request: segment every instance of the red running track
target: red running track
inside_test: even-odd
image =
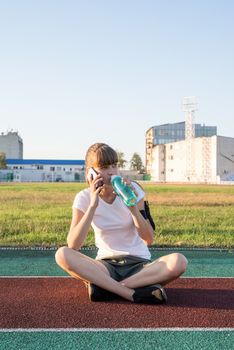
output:
[[[180,279],[167,286],[168,303],[163,305],[153,305],[135,304],[122,300],[94,303],[88,300],[86,288],[83,283],[72,278],[0,278],[0,328],[131,328],[204,327],[215,327],[234,328],[234,279],[218,278],[201,279],[197,278]]]

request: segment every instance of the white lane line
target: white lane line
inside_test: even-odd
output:
[[[234,331],[234,328],[213,328],[215,327],[209,328],[200,328],[202,327],[196,328],[177,328],[170,327],[168,328],[18,328],[0,329],[0,333],[26,332],[166,332],[170,331],[175,332],[212,332],[210,331],[215,332]]]

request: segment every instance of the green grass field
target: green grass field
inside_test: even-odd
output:
[[[154,246],[165,247],[209,247],[234,248],[234,186],[194,185],[164,185],[142,183],[151,207],[151,211],[157,226],[154,241]],[[71,207],[75,194],[86,186],[86,184],[72,183],[38,183],[32,184],[22,183],[17,184],[0,184],[0,246],[60,246],[66,244],[66,237],[69,229],[71,217]],[[94,245],[94,238],[91,229],[85,244],[87,246]]]

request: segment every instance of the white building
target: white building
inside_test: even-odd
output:
[[[8,178],[11,171],[13,181],[18,182],[57,182],[62,181],[67,182],[80,181],[84,181],[85,177],[84,170],[85,164],[85,160],[59,160],[37,159],[6,159],[7,166],[7,170],[4,171],[7,175]]]
[[[192,140],[192,159],[191,159],[194,171],[191,177],[188,178],[186,170],[187,165],[186,154],[186,149],[187,145],[185,140],[164,144],[156,145],[152,147],[151,170],[151,178],[153,181],[164,182],[183,182],[206,183],[219,183],[222,181],[227,181],[234,180],[234,138],[218,136],[215,135],[210,137],[197,137]]]
[[[55,160],[33,159],[26,159],[22,160],[16,159],[7,159],[7,169],[0,169],[0,182],[50,182],[85,182],[85,160]],[[143,175],[138,173],[138,171],[130,170],[126,170],[120,169],[120,175],[126,178],[138,181],[143,179]]]
[[[23,157],[23,141],[21,137],[19,136],[18,132],[11,131],[5,134],[3,133],[0,134],[0,152],[1,152],[5,153],[6,157],[6,158],[11,159],[9,158],[16,159],[22,159]]]
[[[162,124],[163,125],[157,125],[150,128],[146,131],[146,171],[149,175],[151,173],[152,161],[152,150],[155,145],[162,145],[179,141],[185,140],[186,136],[186,122],[182,120],[182,122]],[[217,126],[209,126],[198,124],[194,124],[194,137],[208,137],[212,136],[217,135]]]

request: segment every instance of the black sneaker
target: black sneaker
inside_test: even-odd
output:
[[[109,301],[113,300],[117,298],[117,295],[102,288],[94,284],[88,283],[87,285],[88,289],[88,293],[90,301],[96,302],[99,301],[99,302],[104,301]]]
[[[156,285],[147,286],[145,287],[135,288],[135,292],[133,296],[134,303],[138,303],[155,304],[159,304],[163,303],[167,301],[167,296],[165,291],[163,287],[159,284],[154,284]]]

